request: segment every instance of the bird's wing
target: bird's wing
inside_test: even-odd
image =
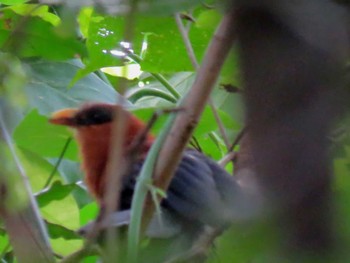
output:
[[[226,225],[231,222],[235,201],[234,199],[240,197],[241,193],[240,187],[233,177],[212,160],[200,153],[194,150],[186,150],[167,192],[167,198],[163,201],[162,205],[175,212],[188,220],[200,222],[209,225],[217,227]]]

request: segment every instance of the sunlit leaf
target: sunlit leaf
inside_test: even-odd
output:
[[[48,161],[38,154],[24,148],[17,149],[17,153],[20,159],[21,163],[25,170],[27,176],[28,176],[30,184],[34,193],[42,190],[51,173],[53,169],[53,165],[48,162]],[[60,177],[54,177],[57,179]]]
[[[70,229],[75,230],[79,228],[79,210],[75,201],[70,194],[63,199],[58,201],[52,201],[47,205],[41,208],[41,213],[44,218],[48,221],[54,224],[58,224]]]
[[[35,16],[39,17],[45,21],[49,22],[53,25],[56,26],[60,23],[60,18],[49,10],[49,6],[33,4],[18,4],[1,9],[4,10],[11,10],[17,14],[23,16]],[[28,2],[26,1],[21,1],[24,2]]]

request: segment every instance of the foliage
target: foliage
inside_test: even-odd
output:
[[[74,140],[69,145],[59,166],[55,168],[65,144],[72,134],[69,130],[48,124],[47,119],[53,111],[68,107],[74,107],[88,101],[96,101],[113,103],[119,100],[119,84],[121,79],[129,78],[125,105],[144,121],[148,121],[153,112],[160,108],[174,107],[175,98],[152,74],[162,74],[183,98],[193,82],[195,74],[180,33],[172,13],[182,12],[192,46],[199,63],[203,57],[208,44],[222,16],[222,9],[216,2],[208,1],[204,4],[200,1],[139,1],[141,13],[137,17],[133,28],[132,49],[142,60],[138,63],[131,59],[125,60],[122,47],[128,20],[124,13],[107,14],[103,5],[94,7],[79,5],[85,1],[77,1],[76,5],[48,5],[29,4],[24,0],[1,0],[0,35],[0,82],[0,109],[5,113],[3,104],[10,105],[10,112],[6,112],[6,124],[11,133],[17,154],[25,170],[49,232],[52,245],[56,254],[65,256],[79,249],[83,243],[83,239],[75,233],[77,229],[96,217],[96,205],[82,183],[82,174],[79,168],[79,158],[76,144]],[[228,138],[231,143],[242,127],[242,106],[240,94],[226,91],[224,85],[241,86],[236,50],[233,50],[223,69],[212,98]],[[267,229],[257,228],[241,234],[236,227],[220,240],[217,252],[209,262],[247,262],[256,257],[267,258],[266,243]],[[221,159],[228,152],[212,111],[209,106],[205,110],[194,135],[201,149],[215,160]],[[346,146],[346,151],[335,162],[337,177],[335,188],[343,204],[349,202],[350,180],[345,176],[349,171],[349,150]],[[1,262],[13,262],[13,255],[7,233],[1,230],[0,237]],[[157,134],[166,120],[162,117],[157,122],[152,131]],[[140,73],[130,79],[125,73],[131,73],[135,65],[140,66]],[[350,210],[343,206],[342,211],[344,220],[350,216]],[[114,72],[115,67],[120,67],[117,75],[109,75],[103,72]],[[114,6],[114,10],[121,10],[126,1],[120,1],[120,6]],[[89,257],[83,262],[95,262],[95,258]],[[344,227],[346,233],[350,233],[349,227]]]
[[[48,116],[56,110],[68,107],[75,107],[87,101],[96,101],[114,103],[119,99],[118,84],[126,72],[131,74],[137,64],[139,70],[135,77],[128,77],[128,89],[124,97],[132,99],[125,104],[146,122],[157,109],[174,106],[177,99],[166,100],[173,96],[153,74],[162,74],[180,96],[184,96],[193,83],[195,73],[189,58],[181,35],[172,14],[179,10],[195,21],[183,20],[189,30],[189,38],[193,46],[197,60],[201,60],[208,44],[222,16],[221,10],[214,3],[208,2],[206,6],[195,1],[190,4],[186,1],[165,1],[161,3],[147,3],[138,15],[133,28],[132,48],[136,55],[140,56],[141,61],[130,60],[126,61],[119,54],[127,25],[127,18],[125,14],[106,14],[102,7],[58,5],[54,6],[28,4],[24,1],[1,1],[0,35],[1,63],[8,68],[2,75],[1,99],[6,99],[6,103],[10,105],[11,117],[7,118],[6,125],[11,132],[18,156],[30,181],[32,189],[48,228],[52,246],[57,254],[64,256],[76,251],[84,241],[74,231],[96,217],[96,206],[83,185],[76,142],[70,142],[61,161],[60,156],[68,139],[74,135],[65,128],[50,125],[47,121]],[[241,118],[240,95],[228,92],[220,85],[225,84],[239,85],[236,54],[232,54],[225,67],[212,97],[225,130],[231,142],[241,127]],[[205,153],[218,160],[225,155],[227,151],[212,111],[207,107],[194,135],[198,144]],[[0,251],[2,251],[2,262],[11,262],[13,255],[6,232],[2,231],[0,235]],[[162,116],[153,127],[153,132],[157,134],[166,120]],[[115,75],[109,75],[102,72],[115,72],[118,66],[120,71]]]

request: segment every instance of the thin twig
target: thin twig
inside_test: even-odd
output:
[[[235,151],[234,150],[234,149],[238,144],[242,138],[245,133],[247,132],[248,126],[247,126],[243,127],[243,128],[236,137],[234,141],[231,146],[230,145],[229,152]]]
[[[238,134],[235,139],[234,141],[229,148],[229,149],[228,153],[217,163],[222,167],[225,167],[229,162],[234,161],[232,162],[236,161],[237,155],[237,154],[234,150],[234,149],[238,144],[239,143],[246,132],[247,130],[247,126],[245,126]]]
[[[180,13],[176,13],[175,16],[176,23],[178,27],[179,31],[181,35],[186,48],[187,54],[188,55],[193,67],[197,72],[199,68],[199,64],[194,52],[193,48],[188,36],[188,33],[182,22],[181,15]]]
[[[90,242],[93,242],[103,225],[104,221],[108,219],[118,206],[119,202],[121,186],[120,184],[122,175],[126,172],[128,168],[124,158],[123,146],[126,133],[127,122],[126,112],[119,107],[116,107],[115,117],[112,126],[112,135],[111,146],[105,173],[106,178],[105,193],[103,200],[103,206],[97,221],[90,236]],[[138,0],[132,0],[130,3],[130,10],[126,17],[126,26],[124,29],[124,41],[132,44],[132,40],[134,31],[134,27],[137,11],[137,4]],[[116,228],[110,227],[106,233],[106,253],[107,261],[111,262],[118,257],[117,245]],[[117,89],[122,96],[127,88],[127,81],[123,78],[119,80]],[[127,73],[127,67],[123,67],[123,75]],[[121,102],[122,97],[118,95],[118,101]]]
[[[237,153],[232,151],[228,153],[222,158],[222,159],[218,161],[219,166],[223,167],[223,168],[229,163],[232,161],[234,162],[235,161],[237,157]]]
[[[184,42],[186,49],[188,55],[194,69],[198,72],[200,66],[196,57],[191,43],[189,39],[188,32],[184,26],[181,19],[181,15],[182,14],[178,13],[175,15],[175,19],[179,30]],[[224,141],[226,148],[229,149],[229,145],[230,145],[228,137],[223,124],[221,120],[217,110],[212,99],[210,98],[209,97],[208,103],[213,113],[216,122],[217,122],[219,129],[221,135]]]
[[[44,188],[48,187],[50,185],[53,178],[55,174],[58,169],[58,168],[61,163],[71,141],[72,141],[72,137],[70,136],[67,140],[64,146],[56,163],[55,164],[54,168],[49,176],[49,177],[43,187]]]

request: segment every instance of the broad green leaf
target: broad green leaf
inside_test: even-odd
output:
[[[276,255],[277,248],[276,235],[265,221],[265,223],[249,222],[251,223],[246,225],[242,224],[235,225],[223,233],[216,241],[216,257],[211,257],[208,261],[208,263],[218,263],[247,262],[259,262],[263,263],[274,262],[284,262],[284,260]]]
[[[16,151],[21,163],[25,170],[27,176],[28,176],[30,184],[32,188],[33,192],[37,192],[43,189],[44,186],[51,173],[54,168],[49,162],[39,155],[29,150],[22,148],[20,148]],[[57,178],[59,177],[54,177]]]
[[[57,201],[53,201],[49,203],[45,206],[40,209],[43,217],[49,222],[55,224],[61,225],[65,227],[70,229],[75,230],[79,228],[79,210],[75,201],[71,195],[67,195],[64,199]]]
[[[116,91],[109,85],[100,79],[97,75],[92,73],[75,83],[73,87],[69,88],[70,83],[77,71],[83,67],[82,63],[78,59],[61,62],[52,62],[41,60],[28,61],[27,64],[28,73],[30,80],[26,87],[27,96],[32,107],[38,108],[39,112],[47,115],[59,109],[70,107],[76,107],[87,101],[114,103],[117,101],[118,95]]]
[[[98,214],[99,209],[96,203],[94,202],[83,207],[80,211],[80,225],[83,226],[87,224],[96,218]]]
[[[1,230],[0,239],[0,251],[5,252],[6,252],[10,251],[11,247],[7,247],[10,245],[8,236],[5,231],[6,230]]]
[[[206,135],[199,136],[195,136],[200,146],[203,153],[213,159],[217,161],[221,159],[223,156],[221,150],[210,137],[208,134],[204,134]]]
[[[142,70],[152,72],[165,72],[194,71],[192,64],[189,59],[187,51],[186,51],[184,42],[180,34],[174,18],[170,18],[164,21],[158,20],[146,22],[150,27],[149,32],[150,34],[148,38],[148,48],[144,60],[141,64]],[[193,26],[189,32],[189,39],[192,45],[196,57],[198,61],[201,61],[214,30],[200,28]],[[151,28],[156,28],[152,30]]]
[[[60,60],[72,58],[77,55],[84,56],[85,50],[83,43],[77,40],[76,36],[65,36],[61,35],[55,31],[55,27],[50,23],[43,20],[37,17],[21,16],[14,14],[12,10],[8,9],[3,11],[4,15],[0,18],[0,45],[3,50],[9,51],[21,57],[34,57],[38,56],[54,60]]]
[[[90,257],[86,257],[80,262],[85,263],[95,263],[99,261],[99,257],[95,256],[88,256]]]
[[[16,5],[24,3],[30,1],[28,0],[0,0],[1,5],[2,4],[9,5]]]
[[[68,160],[62,160],[62,161],[58,169],[62,178],[64,178],[63,179],[65,183],[78,185],[73,190],[72,194],[76,201],[79,207],[80,208],[81,208],[88,204],[92,202],[93,199],[87,191],[86,187],[83,183],[83,177],[84,177],[81,170],[80,169],[80,165],[79,163]]]
[[[141,64],[143,70],[153,72],[193,71],[193,68],[188,57],[183,41],[173,17],[154,17],[137,15],[137,17],[134,29],[134,35],[132,48],[136,54],[140,54],[145,40],[145,35],[147,38],[148,48],[144,60]],[[121,65],[121,57],[117,55],[120,50],[119,44],[123,39],[125,24],[125,19],[122,17],[104,17],[96,15],[90,18],[89,31],[87,39],[87,46],[89,53],[89,61],[84,72],[92,71],[102,67]],[[190,29],[189,36],[194,49],[195,53],[199,60],[202,58],[213,32],[213,29],[200,28],[195,26]]]
[[[213,9],[209,10],[206,10],[199,12],[195,22],[197,27],[200,28],[215,30],[219,24],[223,16],[221,12],[220,14],[217,9]]]
[[[83,245],[83,240],[69,240],[62,238],[59,238],[55,239],[51,239],[50,242],[55,253],[56,253],[60,255],[66,256],[80,249]]]
[[[199,137],[210,132],[215,131],[218,129],[218,123],[217,123],[213,113],[209,106],[206,106],[197,126],[196,131],[195,129],[194,135]],[[218,109],[217,110],[218,115],[224,126],[224,128],[231,129],[238,129],[239,126],[224,112]]]
[[[49,123],[47,118],[38,114],[37,110],[33,110],[26,116],[16,129],[14,133],[13,137],[17,146],[33,152],[45,157],[58,157],[63,149],[64,146],[67,140],[72,134],[64,127],[53,125]],[[74,141],[68,146],[65,157],[70,159],[77,160],[77,147]]]
[[[219,109],[223,111],[235,122],[241,126],[243,125],[244,121],[244,105],[243,101],[242,94],[231,94],[220,88],[214,90],[213,95],[214,103]]]
[[[242,86],[242,80],[241,73],[239,68],[239,64],[238,53],[237,48],[234,48],[228,55],[220,73],[220,77],[219,79],[220,83],[225,84],[231,84],[240,87]]]
[[[139,1],[138,2],[138,10],[143,13],[150,15],[157,15],[161,16],[170,15],[174,14],[176,12],[183,11],[191,8],[198,4],[202,3],[202,0],[194,0],[190,1],[184,0],[164,0],[160,1],[154,0],[141,0]],[[124,4],[126,3],[130,3],[130,1],[124,0],[120,2]]]
[[[203,0],[193,0],[189,1],[185,0],[164,0],[160,1],[154,0],[140,0],[135,2],[137,4],[136,9],[139,14],[143,14],[155,16],[168,16],[173,14],[176,12],[183,11],[193,7],[203,2]],[[117,1],[111,0],[105,0],[98,3],[98,8],[102,11],[110,14],[117,15],[124,15],[129,13],[131,1],[127,0],[121,0]],[[86,6],[86,1],[82,0],[75,0],[75,6],[79,6],[83,7]]]

